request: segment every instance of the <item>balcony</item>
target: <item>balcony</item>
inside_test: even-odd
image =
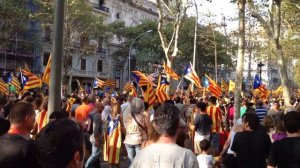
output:
[[[109,8],[103,5],[100,5],[96,3],[91,3],[94,9],[96,9],[98,11],[108,14],[110,12]]]

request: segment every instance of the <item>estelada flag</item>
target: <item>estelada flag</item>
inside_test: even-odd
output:
[[[103,88],[103,87],[105,84],[105,82],[97,78],[95,78],[93,84],[93,88],[97,88],[100,87],[98,88]]]
[[[156,95],[159,102],[162,103],[165,101],[170,99],[169,95],[166,93],[166,89],[169,85],[169,83],[166,79],[161,77],[162,78],[158,85],[156,92]]]
[[[146,102],[150,105],[148,106],[152,106],[156,101],[156,97],[155,90],[153,88],[152,84],[147,84],[149,85],[143,86],[141,87],[143,91],[144,101],[145,102]]]
[[[221,87],[222,91],[226,92],[227,93],[229,89],[229,86],[228,86],[226,81],[223,79],[222,78]]]
[[[5,95],[9,95],[8,87],[6,83],[2,80],[0,78],[0,92],[4,93]]]
[[[33,74],[29,71],[22,69],[21,70],[21,83],[23,87],[24,90],[27,90],[42,86],[42,82],[40,78],[39,78],[35,75]]]
[[[142,72],[138,71],[132,71],[132,73],[131,73],[133,77],[134,77],[136,82],[137,82],[140,87],[144,86],[148,86],[147,85],[152,83]]]
[[[17,91],[20,91],[21,89],[21,85],[18,79],[9,72],[7,75],[7,83],[15,87]]]
[[[184,78],[185,78],[189,80],[193,83],[199,88],[201,88],[200,79],[197,74],[193,68],[191,63],[189,63],[186,67],[184,71]]]
[[[205,75],[208,80],[209,86],[208,85],[208,89],[212,94],[212,95],[217,97],[217,98],[221,96],[221,87],[213,80],[207,75]]]
[[[42,79],[42,82],[47,83],[45,84],[49,85],[50,79],[51,65],[51,61],[52,63],[51,59],[51,55],[50,55],[46,66],[44,72]]]
[[[165,72],[166,73],[169,75],[170,75],[170,77],[176,80],[179,80],[180,77],[176,74],[174,70],[167,66],[168,65],[164,62],[163,64]]]
[[[121,131],[120,120],[120,116],[116,116],[118,117],[115,119],[111,119],[111,117],[109,115],[107,119],[108,123],[107,130],[104,134],[104,144],[103,149],[104,161],[107,161],[108,163],[117,164],[119,163],[120,152],[121,146]]]

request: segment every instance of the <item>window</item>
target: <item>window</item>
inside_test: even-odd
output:
[[[86,70],[86,59],[81,59],[81,70]]]
[[[97,66],[97,70],[98,72],[102,72],[103,68],[103,64],[102,60],[98,60]]]

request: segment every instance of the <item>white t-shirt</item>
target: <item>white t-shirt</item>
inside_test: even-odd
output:
[[[135,158],[130,167],[131,168],[199,168],[198,163],[196,157],[191,150],[187,149],[181,147],[176,144],[162,144],[156,143],[149,146],[142,150],[141,151]]]
[[[212,155],[202,154],[201,154],[197,156],[197,160],[199,165],[199,168],[213,168],[213,166],[215,163],[215,161]]]
[[[101,115],[101,119],[104,121],[106,121],[108,116],[112,115],[111,114],[111,107],[107,105],[106,105],[103,110]]]

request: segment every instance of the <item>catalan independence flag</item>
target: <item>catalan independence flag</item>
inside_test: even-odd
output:
[[[109,79],[105,81],[104,86],[107,86],[112,88],[116,88],[116,81],[115,80],[111,80]]]
[[[184,77],[193,83],[199,88],[201,88],[200,79],[197,74],[193,68],[191,63],[189,63],[185,69],[184,72]]]
[[[135,97],[137,96],[136,88],[134,86],[131,81],[129,81],[125,84],[124,89],[124,91],[128,92],[129,94]]]
[[[15,77],[10,73],[8,73],[7,76],[7,83],[15,87],[17,91],[20,91],[21,89],[21,85],[18,79]]]
[[[148,106],[152,106],[156,101],[156,94],[152,84],[147,84],[149,85],[143,86],[141,87],[143,91],[144,101],[145,102],[146,102],[150,105]]]
[[[224,79],[222,79],[221,86],[222,91],[223,91],[227,93],[229,89],[229,87],[227,83]]]
[[[260,93],[260,94],[262,98],[266,98],[269,93],[269,91],[266,87],[262,82],[258,74],[256,74],[254,80],[253,88],[256,92]]]
[[[21,71],[21,82],[24,90],[27,90],[42,86],[42,82],[40,78],[39,78],[35,75],[33,74],[29,71],[23,69],[19,70]]]
[[[167,66],[168,65],[164,62],[163,66],[164,66],[165,73],[169,75],[171,75],[169,76],[175,80],[179,80],[180,77],[174,72],[174,70]]]
[[[162,103],[165,101],[170,99],[169,95],[166,93],[166,89],[169,85],[169,83],[166,79],[161,77],[161,81],[159,83],[156,91],[156,95],[159,102]]]
[[[104,81],[97,78],[95,78],[93,84],[93,88],[99,88],[97,87],[102,88],[104,88],[102,87],[106,84],[105,83]]]
[[[205,75],[208,80],[209,86],[208,85],[208,89],[212,94],[212,95],[217,97],[217,98],[221,96],[222,89],[221,88],[217,83],[218,82],[216,82],[207,75]]]
[[[4,95],[9,95],[8,87],[6,83],[2,80],[0,80],[0,92],[6,94]]]
[[[49,85],[50,79],[51,65],[51,55],[50,55],[46,66],[44,72],[42,79],[42,82],[47,83],[45,84]]]
[[[111,120],[110,115],[107,120],[108,121],[108,125],[107,130],[104,134],[104,145],[103,147],[104,161],[107,161],[108,163],[117,164],[119,163],[119,159],[121,146],[121,135],[120,118],[118,115],[116,119],[112,119]]]
[[[138,71],[132,71],[132,75],[135,79],[135,80],[138,84],[140,87],[144,86],[148,86],[147,85],[152,83],[142,72]]]

